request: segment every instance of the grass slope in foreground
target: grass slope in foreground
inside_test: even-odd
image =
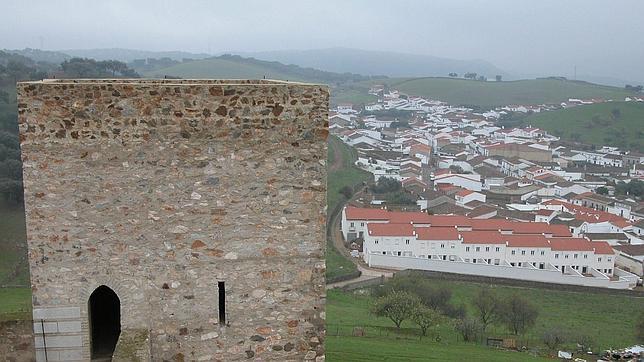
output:
[[[594,342],[594,350],[632,346],[638,342],[635,333],[636,316],[644,309],[644,297],[632,297],[612,295],[608,293],[581,293],[533,288],[523,288],[465,282],[430,279],[434,287],[446,287],[452,291],[451,305],[465,305],[469,316],[476,316],[471,302],[482,287],[492,289],[500,298],[516,294],[522,295],[539,308],[539,316],[536,323],[521,339],[528,339],[530,349],[537,347],[542,351],[546,351],[541,341],[544,332],[553,328],[558,328],[573,335],[590,335]],[[426,358],[436,353],[454,352],[453,357],[444,357],[443,360],[504,360],[504,354],[481,345],[461,342],[453,328],[445,323],[436,327],[428,332],[429,338],[419,341],[420,330],[413,324],[408,321],[403,322],[401,331],[397,331],[390,319],[373,316],[368,312],[372,297],[330,289],[327,293],[327,355],[330,360],[353,360],[355,351],[360,350],[373,356],[393,356],[395,350],[400,349],[409,353],[410,358]],[[506,328],[500,325],[489,327],[490,336],[509,336]],[[350,337],[353,326],[366,327],[367,337]],[[479,357],[462,359],[458,352],[462,347],[464,351],[481,352]],[[510,354],[509,360],[529,360],[528,354]],[[562,348],[576,350],[575,341],[568,341]],[[432,337],[438,334],[443,340],[437,344]],[[384,337],[388,331],[390,336]],[[342,337],[335,337],[338,333]]]
[[[325,341],[326,356],[329,361],[478,361],[486,362],[507,361],[549,361],[546,359],[532,356],[526,353],[493,349],[480,344],[457,341],[457,337],[451,326],[441,325],[428,331],[428,336],[420,340],[420,330],[408,321],[403,322],[401,331],[397,331],[389,319],[374,316],[368,313],[371,298],[333,289],[327,292],[326,318],[327,326],[327,335]],[[351,337],[353,326],[363,327],[366,332],[366,337]],[[434,340],[438,333],[442,338],[439,343]]]
[[[329,136],[328,154],[327,165],[328,169],[327,184],[327,212],[329,216],[343,200],[339,190],[345,186],[353,187],[370,178],[370,174],[353,166],[357,157],[354,150],[345,144],[335,136]],[[326,265],[326,275],[327,279],[332,279],[355,272],[356,268],[354,264],[348,260],[336,250],[332,243],[327,242]]]
[[[404,93],[412,95],[432,98],[456,105],[468,105],[477,106],[485,109],[512,104],[528,104],[559,103],[570,98],[586,98],[597,97],[616,100],[622,100],[630,93],[621,88],[599,85],[585,82],[554,79],[537,79],[497,82],[432,77],[428,78],[392,79],[383,82]],[[371,85],[379,81],[371,81]]]
[[[530,115],[524,119],[523,123],[542,128],[560,137],[592,144],[600,147],[606,145],[635,150],[644,151],[644,103],[638,102],[610,102],[582,106]]]
[[[25,221],[24,211],[23,207],[12,202],[8,202],[0,201],[0,286],[29,286],[29,274],[27,260]]]

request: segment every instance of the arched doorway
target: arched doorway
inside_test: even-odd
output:
[[[111,357],[114,351],[121,331],[120,316],[120,300],[114,291],[103,284],[95,290],[91,295],[88,302],[88,312],[91,343],[91,358],[100,358]]]

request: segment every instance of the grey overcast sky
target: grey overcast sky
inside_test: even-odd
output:
[[[47,50],[82,48],[128,48],[148,50],[176,50],[217,53],[224,52],[343,47],[413,53],[460,59],[484,59],[509,72],[520,74],[555,74],[570,75],[576,64],[579,73],[644,81],[644,0],[601,1],[597,0],[388,0],[286,0],[278,1],[242,0],[226,1],[174,0],[95,0],[2,0],[0,6],[0,48],[39,48],[42,43]]]

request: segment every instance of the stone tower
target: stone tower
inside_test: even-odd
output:
[[[23,164],[34,325],[38,360],[76,360],[85,360],[113,355],[115,360],[241,360],[245,359],[282,360],[322,359],[324,334],[326,146],[329,92],[325,86],[275,81],[221,80],[47,80],[18,84],[19,121]]]

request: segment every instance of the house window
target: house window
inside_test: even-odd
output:
[[[411,242],[410,241],[409,239],[406,239],[406,243],[407,245]]]
[[[350,225],[352,227],[354,227],[354,222],[351,222]]]
[[[397,253],[398,256],[401,256],[401,252],[399,250]]]
[[[361,226],[364,227],[364,222],[363,223],[362,221]]]
[[[533,249],[531,252],[531,255],[535,255],[535,251]]]
[[[612,273],[612,269],[608,269],[608,274],[611,274]]]
[[[569,255],[567,254],[565,254],[565,259],[568,259],[569,257]]]
[[[500,247],[496,247],[495,251],[496,249],[496,252],[500,252]]]
[[[453,244],[451,244],[450,247],[451,249],[455,249],[455,245]]]
[[[226,309],[225,311],[226,304],[225,299],[226,295],[225,288],[225,282],[223,281],[219,281],[218,284],[218,295],[219,301],[218,299],[219,309],[219,324],[222,325],[226,325]]]
[[[586,254],[583,255],[585,260],[586,259],[588,258],[588,255]]]
[[[611,262],[612,260],[611,256],[610,258],[609,256],[607,259],[608,262]]]
[[[380,241],[376,239],[374,242],[376,244],[380,243],[378,242]]]
[[[601,262],[602,260],[601,256],[600,258],[599,256],[597,259],[598,262]]]
[[[555,259],[558,259],[559,258],[559,254],[555,254]]]
[[[470,246],[466,247],[466,252],[469,252],[470,251],[470,247],[468,247]]]
[[[386,255],[386,251],[383,251],[382,254],[385,255]]]
[[[499,265],[500,263],[500,259],[494,259],[494,265]]]
[[[574,254],[574,258],[577,259],[578,258],[578,254]]]
[[[511,254],[514,255],[516,254],[516,251],[514,250],[512,250]]]
[[[427,258],[430,259],[432,258],[432,255],[427,255]]]
[[[523,249],[521,252],[522,255],[525,255],[526,253],[525,249],[524,251]]]
[[[490,250],[490,247],[486,247],[485,250],[487,252],[491,251]]]
[[[444,248],[445,246],[445,244],[441,244],[441,248]]]
[[[471,259],[467,258],[466,257],[465,262],[469,262],[468,263],[471,261],[469,260]]]
[[[480,247],[477,247],[475,248],[476,252],[480,252]]]

